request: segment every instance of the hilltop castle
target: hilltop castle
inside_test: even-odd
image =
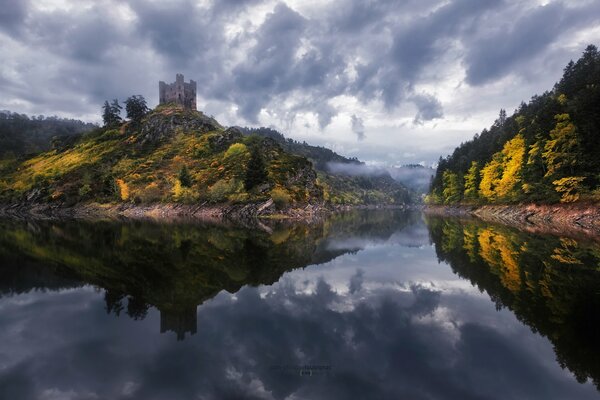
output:
[[[176,74],[176,80],[174,83],[168,84],[162,81],[159,82],[159,104],[174,103],[182,105],[187,109],[196,110],[196,90],[197,86],[196,82],[191,79],[189,83],[185,83],[183,74]]]

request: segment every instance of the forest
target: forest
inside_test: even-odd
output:
[[[489,204],[594,202],[600,200],[600,134],[600,55],[596,46],[589,45],[579,60],[569,62],[562,77],[552,90],[535,96],[527,103],[523,102],[511,116],[501,110],[498,118],[489,129],[485,129],[471,140],[460,145],[447,158],[440,158],[437,171],[431,182],[430,191],[426,198],[427,204]]]

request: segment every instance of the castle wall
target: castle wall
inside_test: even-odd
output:
[[[189,109],[196,110],[196,94],[197,86],[196,82],[192,80],[188,83],[184,83],[184,76],[181,74],[176,74],[176,80],[174,83],[168,84],[162,81],[159,82],[159,104],[174,103],[179,104]]]

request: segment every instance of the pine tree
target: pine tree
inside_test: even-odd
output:
[[[262,183],[266,182],[268,177],[263,159],[260,153],[257,144],[251,148],[251,152],[249,161],[247,165],[244,183],[245,188],[247,191]]]
[[[148,113],[149,109],[147,106],[146,101],[144,97],[140,95],[135,95],[130,97],[125,101],[125,105],[127,116],[135,125],[139,124],[144,116]]]
[[[186,187],[191,187],[192,185],[192,178],[186,165],[183,165],[179,172],[178,178],[181,185],[181,186]]]
[[[118,125],[121,121],[120,113],[121,107],[118,103],[118,99],[114,99],[111,105],[107,100],[103,106],[103,118],[104,126],[108,128],[112,128]]]

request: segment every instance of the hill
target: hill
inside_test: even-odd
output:
[[[50,150],[53,144],[59,146],[66,142],[73,141],[79,135],[83,133],[97,128],[96,125],[72,119],[64,119],[53,116],[54,117],[34,116],[30,117],[24,114],[20,114],[7,111],[0,111],[0,157],[4,158],[26,154]]]
[[[68,206],[83,203],[127,203],[142,204],[165,203],[212,204],[240,204],[266,201],[272,199],[277,208],[285,208],[291,205],[332,203],[353,204],[383,203],[388,204],[404,204],[408,199],[405,188],[394,186],[356,190],[356,186],[340,188],[330,183],[328,174],[318,175],[308,158],[285,150],[275,139],[256,135],[244,135],[239,128],[224,128],[215,120],[197,111],[186,110],[174,105],[158,106],[138,123],[130,121],[112,128],[97,128],[57,148],[28,157],[3,159],[0,164],[0,201],[7,203],[50,203]],[[343,190],[352,190],[352,197]]]
[[[310,145],[305,142],[300,142],[287,138],[279,132],[270,128],[260,127],[262,128],[239,128],[247,135],[257,135],[275,140],[285,150],[293,154],[305,157],[311,161],[316,171],[320,182],[326,189],[325,193],[327,200],[334,204],[349,204],[353,205],[366,204],[398,204],[415,202],[417,198],[411,187],[396,179],[386,169],[369,167],[356,158],[350,158],[340,155],[328,148]]]
[[[485,129],[472,140],[462,144],[449,156],[440,160],[427,200],[430,204],[501,204],[527,202],[548,203],[584,201],[598,201],[600,197],[598,185],[600,181],[600,106],[600,54],[595,46],[589,45],[577,63],[572,61],[566,66],[562,79],[549,91],[540,96],[534,96],[528,104],[522,103],[511,117],[502,109],[499,117],[489,129]]]

